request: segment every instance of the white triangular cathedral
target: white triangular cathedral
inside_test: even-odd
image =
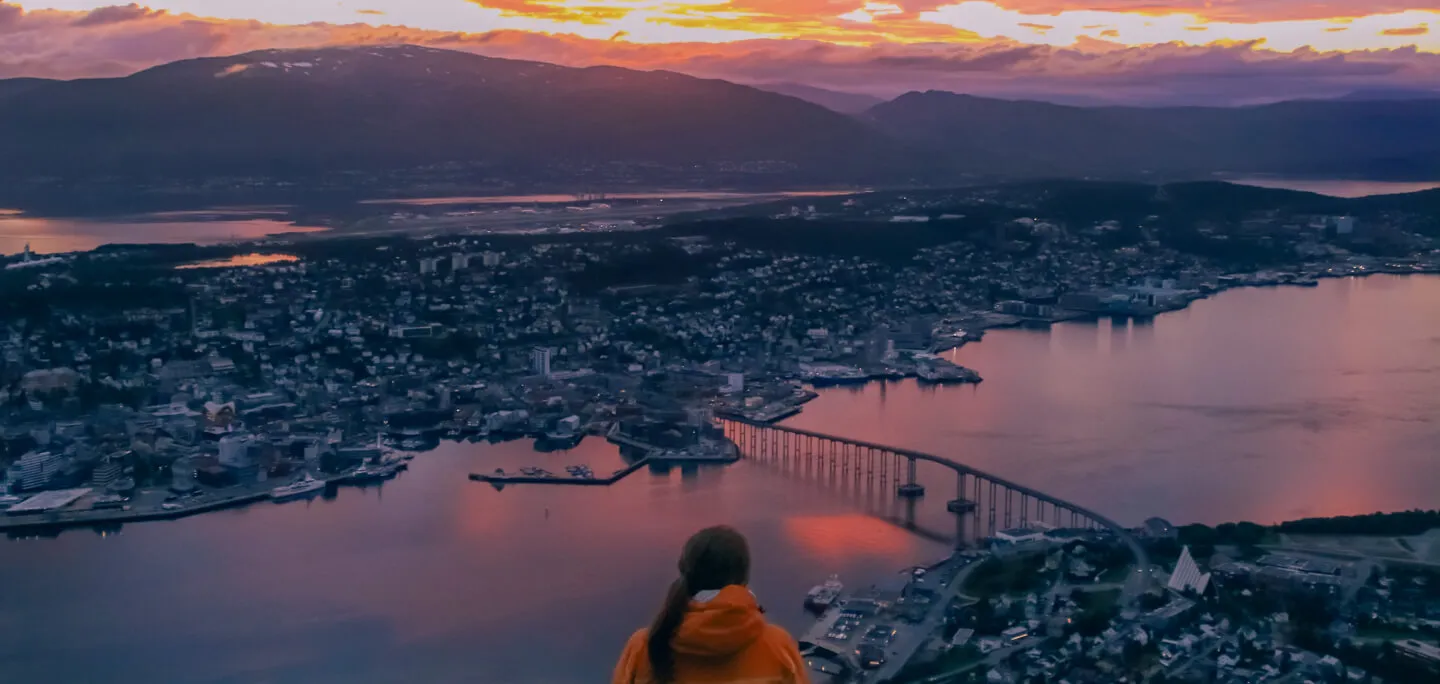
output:
[[[1207,573],[1202,573],[1191,555],[1189,547],[1185,545],[1167,585],[1171,589],[1178,592],[1192,590],[1202,595],[1208,586],[1211,575]]]

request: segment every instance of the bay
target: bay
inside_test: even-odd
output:
[[[1348,515],[1440,506],[1440,276],[1384,276],[1323,280],[1317,288],[1234,289],[1147,322],[1102,320],[1061,324],[1048,331],[999,330],[947,357],[980,372],[986,381],[978,386],[924,388],[911,381],[853,389],[828,389],[788,425],[943,455],[1086,506],[1129,525],[1157,515],[1178,523],[1249,521],[1270,523],[1303,517]],[[954,484],[925,500],[941,506]],[[931,477],[943,486],[951,478]]]
[[[1383,181],[1356,179],[1300,179],[1261,177],[1226,179],[1230,182],[1243,185],[1310,192],[1342,198],[1354,198],[1381,195],[1413,193],[1440,188],[1440,181]]]
[[[0,211],[0,255],[20,254],[27,246],[35,254],[51,254],[93,250],[107,244],[171,244],[190,243],[205,245],[250,241],[285,233],[308,233],[328,230],[324,227],[299,225],[284,218],[284,212],[240,210],[234,212],[173,212],[109,218],[65,218],[28,216],[18,212]]]
[[[773,619],[796,633],[809,624],[800,604],[807,588],[836,572],[851,586],[871,584],[913,563],[937,559],[949,546],[904,529],[907,513],[885,487],[814,482],[752,461],[725,467],[641,471],[611,488],[508,487],[501,491],[465,478],[471,472],[536,465],[558,472],[577,462],[607,473],[626,462],[612,445],[590,437],[572,452],[535,453],[528,443],[445,444],[414,459],[410,471],[376,489],[341,489],[332,499],[255,506],[169,522],[126,525],[117,532],[68,531],[57,538],[0,541],[0,662],[15,681],[196,682],[592,682],[605,680],[625,639],[657,610],[685,537],[706,524],[734,524],[749,537],[755,559],[753,587]],[[987,377],[980,386],[925,388],[911,381],[828,390],[786,424],[942,454],[1084,505],[1131,525],[1155,514],[1179,523],[1344,514],[1438,505],[1434,483],[1440,480],[1440,278],[1430,276],[1324,280],[1318,288],[1235,289],[1148,323],[1069,323],[1047,331],[1002,330],[951,354]],[[917,527],[941,533],[955,529],[943,506],[953,493],[953,475],[926,471],[921,475],[930,490],[912,514]]]

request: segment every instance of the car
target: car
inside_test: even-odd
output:
[[[849,637],[849,632],[842,630],[832,630],[826,634],[826,638],[837,641],[846,641]]]
[[[884,646],[889,644],[896,634],[896,631],[891,625],[874,625],[864,634],[864,642]]]
[[[884,649],[878,646],[871,644],[860,645],[856,650],[856,654],[862,668],[869,669],[875,669],[884,665],[886,661],[886,657]]]

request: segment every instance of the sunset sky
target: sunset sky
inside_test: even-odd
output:
[[[164,61],[277,47],[406,42],[581,66],[604,63],[640,68],[662,68],[747,82],[788,81],[883,96],[930,88],[989,94],[1079,101],[1172,102],[1232,104],[1289,97],[1332,96],[1362,89],[1440,85],[1440,11],[1432,0],[1141,0],[896,0],[884,2],[857,0],[153,0],[143,5],[112,6],[102,0],[27,0],[18,4],[0,2],[0,76],[120,76]]]

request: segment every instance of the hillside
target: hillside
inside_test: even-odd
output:
[[[862,123],[811,103],[722,81],[609,67],[579,69],[408,46],[272,51],[171,63],[124,78],[0,85],[0,129],[23,133],[0,138],[6,170],[26,175],[97,176],[201,176],[235,174],[298,176],[320,172],[385,170],[440,165],[466,165],[500,173],[569,170],[612,164],[772,173],[822,180],[891,172],[905,160],[895,144]]]
[[[865,94],[831,90],[797,83],[765,83],[752,85],[759,89],[780,94],[814,103],[835,111],[847,114],[860,114],[885,101],[881,98]]]
[[[933,91],[909,94],[870,109],[863,117],[895,138],[936,151],[958,170],[987,170],[1009,175],[1079,176],[1126,176],[1145,175],[1193,177],[1217,173],[1250,173],[1390,177],[1440,177],[1440,100],[1372,101],[1298,101],[1244,108],[1155,108],[1109,107],[1084,108],[1025,101],[1006,101]]]
[[[604,67],[575,68],[410,46],[295,49],[175,62],[122,78],[66,81],[11,79],[0,84],[0,204],[19,206],[36,198],[69,206],[138,196],[137,188],[165,197],[204,196],[205,201],[291,201],[284,189],[300,193],[488,188],[600,186],[793,188],[800,185],[941,186],[1011,178],[1084,177],[1167,181],[1249,173],[1347,177],[1440,178],[1440,99],[1299,101],[1246,109],[1079,107],[1029,101],[1004,101],[939,92],[911,93],[852,117],[830,109],[854,109],[870,101],[864,97],[786,84],[754,87],[666,72]]]

